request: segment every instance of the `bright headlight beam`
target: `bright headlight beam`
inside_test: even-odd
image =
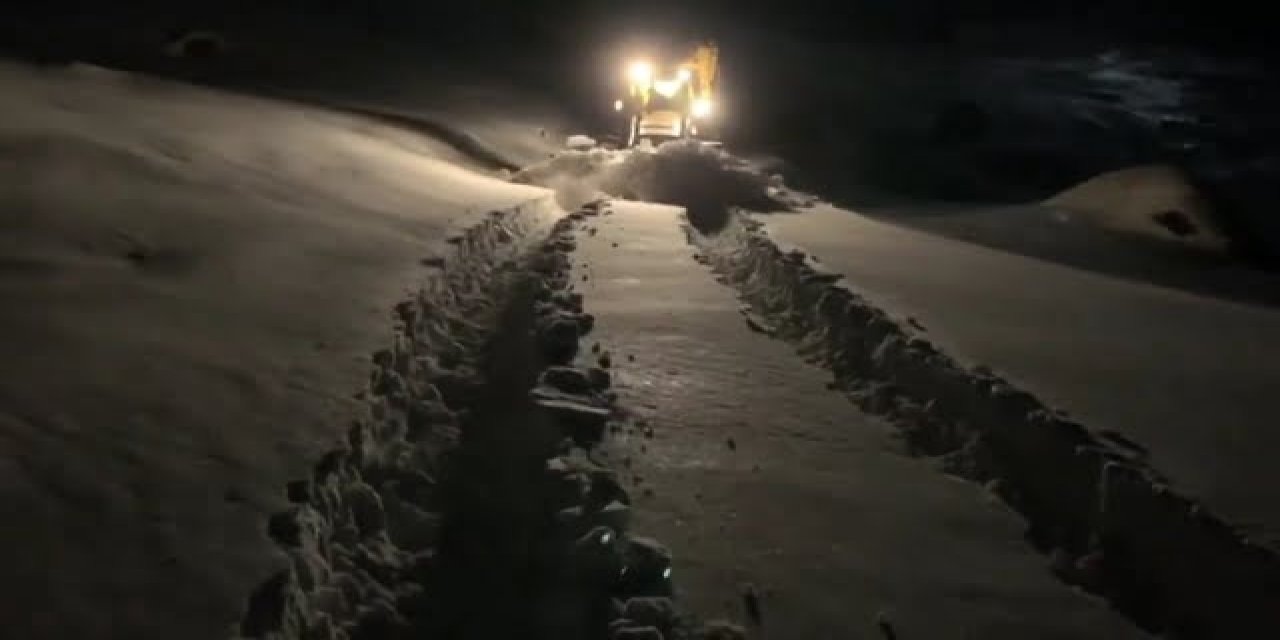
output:
[[[677,81],[663,81],[659,80],[654,82],[654,89],[660,94],[666,97],[671,97],[676,94],[680,87],[680,83]]]
[[[700,99],[695,101],[692,108],[693,115],[698,118],[704,118],[708,117],[712,114],[713,108],[712,101],[705,99]]]
[[[652,76],[653,70],[651,65],[645,61],[635,61],[629,66],[628,74],[632,81],[641,83],[649,81]]]

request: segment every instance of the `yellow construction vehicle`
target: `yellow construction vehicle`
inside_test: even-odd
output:
[[[634,60],[626,70],[627,94],[614,103],[615,110],[627,118],[627,147],[633,147],[643,140],[658,141],[685,138],[707,139],[715,126],[718,107],[716,93],[718,85],[718,48],[714,43],[704,42],[696,46],[691,56],[666,63],[650,59]]]

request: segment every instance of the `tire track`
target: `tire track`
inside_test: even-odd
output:
[[[740,213],[720,235],[706,235],[687,227],[688,241],[702,251],[702,259],[750,305],[746,320],[797,346],[804,355],[835,373],[837,387],[864,410],[893,419],[914,455],[938,458],[941,470],[984,485],[1028,520],[1027,539],[1049,557],[1052,571],[1064,581],[1100,595],[1144,629],[1174,638],[1248,638],[1261,629],[1280,629],[1280,561],[1275,550],[1249,540],[1195,501],[1177,494],[1147,461],[1144,448],[1115,434],[1092,431],[1058,413],[1027,392],[986,370],[968,370],[845,286],[839,275],[821,271],[802,251],[782,249],[770,239],[761,224]]]
[[[594,320],[569,282],[575,223],[599,212],[599,202],[553,222],[553,207],[545,201],[526,212],[497,212],[456,240],[458,253],[416,298],[399,305],[395,346],[375,354],[370,386],[370,418],[352,426],[345,445],[322,457],[311,477],[286,487],[293,507],[271,518],[267,528],[288,559],[288,567],[269,577],[250,597],[238,636],[248,638],[377,640],[426,637],[454,639],[656,637],[632,632],[673,631],[677,623],[669,597],[670,555],[658,542],[629,534],[630,499],[614,472],[593,455],[615,413],[607,372],[570,366]]]

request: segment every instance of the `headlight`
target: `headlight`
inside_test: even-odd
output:
[[[652,76],[652,68],[649,63],[642,61],[638,61],[631,64],[628,71],[628,75],[633,82],[641,83],[648,82]]]
[[[622,111],[624,107],[624,102],[620,99],[615,101],[614,106],[615,111]]]
[[[665,97],[674,97],[680,88],[680,83],[678,80],[666,81],[659,80],[654,82],[653,88],[656,92]]]
[[[687,67],[681,67],[678,72],[678,80],[681,82],[688,82],[692,77],[692,73]]]
[[[713,108],[712,102],[707,99],[699,99],[694,102],[692,109],[693,116],[699,118],[707,118],[712,114]]]

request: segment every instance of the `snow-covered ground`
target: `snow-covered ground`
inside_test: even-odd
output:
[[[284,482],[300,475],[365,407],[352,395],[365,386],[370,353],[390,339],[391,308],[434,267],[420,261],[448,249],[447,237],[488,213],[545,198],[545,191],[498,180],[492,166],[444,142],[369,120],[291,104],[224,93],[86,66],[40,69],[5,63],[0,70],[0,320],[0,361],[0,440],[4,453],[0,474],[8,524],[0,529],[0,555],[11,590],[0,607],[0,625],[11,635],[31,638],[220,637],[240,615],[248,592],[280,562],[264,532],[265,517],[283,504]],[[460,108],[478,88],[455,95],[442,83],[435,88],[453,126],[518,159],[538,144],[554,145],[537,132],[548,122],[484,119],[494,94],[475,109]]]
[[[822,638],[879,636],[878,621],[884,621],[903,638],[1146,638],[1102,602],[1074,591],[1052,577],[1043,558],[1022,541],[1021,520],[979,487],[947,478],[930,464],[904,456],[886,423],[861,411],[827,385],[831,374],[806,363],[787,344],[747,327],[735,293],[695,260],[696,249],[685,241],[681,208],[615,201],[611,216],[590,220],[579,237],[574,280],[596,322],[591,338],[600,348],[579,356],[584,367],[608,357],[619,404],[628,414],[611,439],[609,455],[635,500],[635,529],[661,538],[674,554],[676,597],[699,616],[733,619],[753,628],[754,637]],[[759,599],[760,620],[754,625],[743,599],[749,587]]]
[[[1214,510],[1268,538],[1280,530],[1279,498],[1269,453],[1280,444],[1272,413],[1273,389],[1280,376],[1280,362],[1267,355],[1280,350],[1280,311],[1108,276],[946,239],[867,218],[852,212],[821,206],[799,214],[762,217],[771,235],[781,242],[804,248],[875,303],[901,317],[913,317],[926,328],[930,341],[972,365],[984,364],[1014,380],[1092,428],[1114,430],[1149,449],[1154,466],[1169,475],[1175,487],[1207,502]]]
[[[912,318],[926,328],[930,341],[971,365],[982,364],[1016,381],[1094,429],[1116,431],[1151,449],[1153,461],[1181,488],[1222,510],[1233,521],[1274,531],[1280,526],[1280,514],[1272,510],[1278,496],[1267,492],[1270,463],[1265,453],[1278,444],[1269,411],[1269,389],[1280,377],[1280,363],[1263,355],[1280,348],[1280,311],[1268,304],[1266,291],[1242,292],[1237,279],[1261,289],[1275,288],[1280,280],[1215,260],[1213,239],[1198,247],[1166,232],[1146,214],[1172,206],[1159,200],[1134,204],[1135,187],[1120,179],[1113,190],[1096,180],[1042,205],[911,210],[909,204],[879,211],[876,219],[824,204],[812,206],[771,188],[745,164],[734,170],[721,169],[718,154],[685,153],[673,146],[653,155],[615,160],[566,157],[526,173],[547,184],[560,185],[553,168],[599,188],[689,206],[695,225],[715,217],[710,202],[753,209],[794,209],[755,216],[775,241],[805,251],[875,304],[901,319]],[[1135,172],[1160,190],[1168,191],[1164,174]],[[1084,200],[1095,204],[1095,210],[1077,214]],[[594,174],[582,166],[596,164]]]
[[[1280,276],[1243,266],[1224,249],[1231,245],[1221,234],[1198,193],[1167,166],[1144,166],[1103,174],[1041,203],[989,206],[960,203],[904,203],[855,209],[858,213],[880,221],[1005,252],[1136,282],[1197,293],[1207,297],[1262,304],[1280,303]]]
[[[754,172],[750,164],[713,152],[672,145],[651,154],[566,156],[518,176],[556,187],[563,199],[587,186],[685,207],[705,257],[753,306],[750,325],[796,343],[808,357],[835,370],[841,388],[865,410],[893,418],[915,454],[938,457],[950,472],[991,486],[1030,521],[1029,539],[1054,555],[1078,555],[1085,565],[1106,556],[1102,593],[1150,628],[1214,634],[1280,624],[1266,586],[1279,568],[1273,546],[1276,517],[1267,452],[1277,444],[1269,421],[1269,391],[1280,371],[1267,355],[1280,337],[1280,313],[1265,304],[1230,302],[1231,281],[1243,273],[1204,252],[1214,246],[1187,247],[1124,196],[1087,197],[1104,179],[1061,200],[1071,211],[1035,204],[982,211],[952,208],[948,235],[928,233],[818,203]],[[652,297],[671,315],[685,297],[658,286]],[[733,206],[775,212],[744,220],[726,209]],[[931,227],[902,210],[899,221],[923,228]],[[1255,282],[1275,284],[1265,274],[1249,274]],[[1200,290],[1177,280],[1194,275]],[[1197,562],[1169,562],[1189,553]]]

